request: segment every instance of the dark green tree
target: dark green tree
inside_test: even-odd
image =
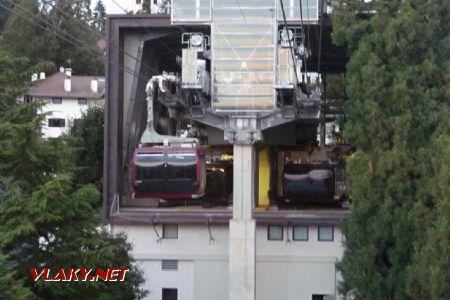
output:
[[[32,57],[38,54],[37,52],[43,49],[35,49],[33,43],[34,39],[42,33],[36,26],[29,22],[23,20],[14,14],[8,12],[8,16],[2,34],[5,45],[10,52],[22,57]],[[40,11],[37,0],[23,0],[17,3],[19,5],[26,11],[35,15],[39,15]],[[11,4],[2,2],[1,4],[6,6],[13,10],[13,12],[21,15],[25,15],[25,13],[14,7]],[[23,47],[25,42],[29,43],[27,47]],[[5,15],[7,10],[2,8],[2,11],[5,11]]]
[[[427,217],[424,225],[426,226],[424,240],[416,242],[413,263],[409,266],[407,282],[408,293],[414,298],[419,299],[449,299],[450,291],[450,217],[450,137],[442,135],[434,139],[430,148],[431,162],[429,166],[430,176],[426,180],[426,184],[431,188],[426,191],[429,198],[435,199],[434,208]]]
[[[106,24],[106,10],[104,5],[102,1],[98,0],[94,9],[93,14],[93,23],[99,32],[104,33]]]
[[[29,289],[24,286],[24,280],[16,280],[17,272],[15,263],[11,261],[4,255],[0,252],[0,267],[2,271],[0,274],[0,299],[18,299],[23,300],[34,299],[33,294]]]
[[[23,57],[14,57],[10,55],[5,51],[0,50],[0,118],[17,103],[17,98],[21,96],[32,83],[31,78],[32,74],[43,71],[47,71],[53,68],[52,64],[48,62],[42,62],[41,64],[30,67],[30,59]]]
[[[44,142],[38,136],[38,130],[45,116],[41,115],[37,117],[36,113],[39,103],[35,103],[27,105],[18,105],[17,101],[31,84],[31,75],[40,71],[45,71],[54,67],[50,62],[44,62],[30,67],[30,60],[26,58],[21,58],[13,57],[4,51],[0,53],[0,177],[11,178],[16,179],[20,178],[26,182],[31,190],[33,186],[40,184],[51,178],[52,174],[57,170],[52,167],[64,165],[64,161],[52,155],[53,151],[57,146],[57,140]]]
[[[346,250],[340,268],[343,278],[341,293],[352,296],[356,299],[450,299],[447,281],[450,249],[448,242],[442,242],[443,237],[448,240],[450,233],[448,223],[448,188],[444,190],[442,175],[449,170],[436,167],[445,164],[444,157],[450,156],[449,149],[444,142],[448,137],[450,85],[450,41],[448,21],[450,16],[450,3],[446,1],[352,1],[338,0],[333,10],[333,37],[335,42],[348,48],[350,60],[347,66],[346,83],[346,112],[348,119],[344,128],[345,138],[359,149],[348,161],[347,172],[351,187],[350,191],[353,201],[352,213],[344,228]],[[437,262],[431,263],[432,255],[438,253],[444,254]],[[431,281],[440,278],[430,287]]]
[[[113,236],[102,227],[99,214],[93,207],[98,202],[99,192],[93,185],[86,185],[79,188],[74,188],[69,175],[56,175],[55,178],[37,187],[31,194],[27,193],[21,188],[20,183],[5,183],[6,196],[0,198],[2,205],[0,209],[0,216],[2,236],[0,240],[2,248],[9,253],[13,262],[17,264],[16,270],[20,278],[25,278],[25,283],[33,292],[37,296],[44,299],[103,299],[140,299],[146,294],[138,287],[143,281],[140,271],[133,265],[133,260],[130,254],[131,249],[124,236]],[[53,270],[81,267],[92,268],[124,267],[130,270],[126,275],[125,282],[78,282],[56,283],[40,281],[35,284],[30,275],[30,268],[38,268],[47,267]]]
[[[76,167],[75,176],[77,184],[83,185],[90,183],[95,185],[100,191],[102,188],[103,166],[104,112],[103,106],[92,106],[84,113],[80,119],[74,121],[69,134],[71,147],[75,149],[74,159]]]
[[[3,29],[3,28],[6,22],[10,15],[10,11],[1,7],[0,10],[0,36]],[[10,4],[6,2],[7,3],[3,3],[2,1],[2,5],[4,5],[7,7],[12,9],[13,7],[14,6]],[[18,1],[14,1],[12,2],[16,2]]]
[[[134,265],[130,253],[131,249],[124,236],[115,236],[108,232],[102,223],[97,206],[100,195],[98,189],[92,184],[83,185],[72,182],[76,167],[73,158],[74,150],[69,147],[67,141],[60,139],[43,139],[38,135],[44,116],[36,114],[39,103],[20,104],[15,101],[28,82],[31,74],[35,68],[28,68],[26,59],[13,58],[0,52],[0,101],[1,105],[0,127],[0,266],[14,266],[15,273],[0,276],[0,285],[8,287],[0,290],[0,298],[12,299],[7,295],[18,292],[24,298],[29,294],[21,290],[22,282],[33,294],[33,298],[50,299],[75,298],[92,299],[140,299],[146,294],[140,287],[143,280],[141,273]],[[53,284],[41,281],[37,283],[33,282],[29,270],[33,268],[47,267],[52,269],[76,267],[98,268],[123,267],[131,269],[124,281],[114,283],[94,282],[77,282]],[[12,279],[16,284],[7,286]]]
[[[150,14],[151,12],[151,1],[149,0],[143,0],[142,7],[142,8],[141,12],[144,13]]]
[[[75,75],[100,75],[104,73],[104,62],[98,48],[97,43],[101,37],[95,26],[91,26],[92,30],[88,30],[85,26],[90,26],[92,20],[92,13],[90,9],[90,0],[65,0],[61,1],[53,1],[51,8],[45,15],[46,19],[55,27],[62,31],[76,38],[75,43],[80,46],[76,46],[64,40],[58,39],[58,49],[55,53],[55,64],[58,66],[65,66],[70,65],[73,69]],[[73,16],[71,19],[67,15]],[[80,22],[84,23],[84,27],[81,23]]]
[[[17,3],[20,7],[15,7],[4,27],[3,36],[6,49],[15,55],[29,57],[34,64],[44,60],[53,62],[57,66],[71,66],[77,75],[96,75],[103,74],[104,66],[103,58],[98,48],[99,32],[95,32],[96,27],[90,25],[92,17],[89,0],[78,0],[46,1],[43,5],[37,0],[22,0]],[[71,40],[76,46],[64,39]],[[91,26],[92,30],[87,29],[86,26]],[[54,35],[56,34],[65,38],[63,39]]]

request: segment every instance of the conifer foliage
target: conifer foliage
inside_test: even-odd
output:
[[[93,23],[96,28],[102,33],[106,32],[105,31],[106,23],[106,9],[102,1],[98,0],[96,3],[93,13]]]
[[[103,156],[104,122],[104,110],[103,106],[97,105],[88,108],[86,112],[84,112],[81,118],[74,121],[69,133],[70,141],[69,145],[76,150],[73,157],[76,166],[75,173],[77,184],[95,184],[98,189],[101,190],[103,182]]]
[[[449,167],[450,147],[449,126],[450,70],[450,1],[353,1],[337,0],[333,10],[333,37],[335,42],[348,48],[350,57],[346,73],[346,90],[348,97],[346,108],[348,120],[344,128],[344,135],[358,150],[349,160],[347,166],[353,204],[351,216],[344,228],[346,250],[340,268],[343,278],[340,291],[346,295],[353,295],[355,299],[450,299],[450,293],[450,198],[450,176]]]
[[[73,160],[73,150],[64,139],[42,139],[39,135],[39,129],[45,116],[37,114],[40,103],[17,103],[17,99],[27,85],[35,68],[28,68],[27,60],[14,58],[2,52],[0,56],[0,227],[0,266],[2,270],[0,277],[0,299],[140,299],[146,294],[140,287],[143,281],[141,273],[134,265],[130,253],[131,249],[124,236],[113,236],[102,224],[98,208],[99,192],[93,184],[74,184],[73,175],[77,165]],[[30,268],[49,268],[53,270],[81,267],[92,268],[124,267],[129,269],[124,282],[33,282],[30,273]],[[8,297],[17,293],[17,297]],[[38,67],[41,71],[44,64]]]
[[[90,8],[91,0],[46,0],[42,1],[36,0],[3,0],[0,4],[12,10],[5,22],[2,34],[5,49],[17,56],[27,57],[34,63],[45,61],[51,61],[57,66],[72,67],[75,75],[101,75],[104,70],[104,63],[101,51],[96,44],[103,38],[105,22],[105,10],[101,2],[97,3],[93,14]]]

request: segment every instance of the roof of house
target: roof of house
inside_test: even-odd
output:
[[[104,77],[90,76],[68,76],[62,72],[57,72],[39,82],[34,86],[30,88],[27,94],[34,97],[48,97],[71,98],[83,98],[96,99],[103,98],[105,93],[105,81]],[[71,91],[67,93],[64,89],[64,80],[70,78],[71,78]],[[98,92],[94,93],[91,89],[91,80],[98,80]]]

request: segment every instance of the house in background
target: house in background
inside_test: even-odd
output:
[[[42,136],[45,138],[54,138],[68,132],[71,123],[76,119],[81,118],[83,112],[85,112],[89,106],[104,104],[105,88],[105,81],[104,77],[90,76],[72,76],[72,71],[69,67],[65,69],[61,67],[60,72],[55,73],[45,79],[45,73],[40,73],[39,78],[40,82],[28,90],[23,99],[26,103],[41,100],[46,104],[41,107],[41,113],[48,113],[41,129]],[[31,80],[37,80],[39,75],[35,74]]]

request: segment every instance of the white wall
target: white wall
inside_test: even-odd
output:
[[[283,232],[284,240],[282,241],[271,241],[267,240],[267,227],[259,227],[257,231],[257,245],[256,247],[257,255],[274,256],[300,256],[298,255],[304,256],[319,257],[324,256],[328,257],[332,256],[340,259],[343,253],[342,236],[340,229],[338,227],[334,227],[334,238],[333,242],[323,241],[318,241],[318,227],[312,224],[309,228],[309,232],[308,241],[292,241],[292,227],[289,227],[289,235],[290,243],[287,242],[287,236],[286,227],[284,227],[284,234]]]
[[[146,278],[145,288],[151,291],[147,299],[161,299],[161,290],[165,287],[171,287],[178,288],[178,299],[187,300],[208,300],[213,299],[224,300],[228,299],[228,226],[212,226],[211,231],[215,241],[211,244],[206,221],[204,226],[178,226],[178,239],[164,239],[160,242],[156,242],[157,238],[152,226],[113,226],[113,232],[127,232],[129,241],[134,245],[133,254],[136,260],[140,262],[143,267]],[[336,295],[336,275],[335,265],[337,261],[341,259],[343,252],[342,237],[339,228],[334,227],[334,241],[330,242],[317,241],[317,226],[309,226],[309,241],[293,241],[286,244],[286,227],[283,241],[267,241],[267,226],[257,226],[256,300],[280,300],[301,299],[310,300],[312,294]],[[161,259],[179,259],[179,271],[161,271]],[[162,226],[156,226],[158,233],[162,236]],[[292,227],[289,232],[292,241]]]
[[[209,233],[205,221],[205,226],[178,226],[178,239],[164,239],[158,243],[156,234],[152,226],[113,226],[113,232],[126,231],[129,240],[134,246],[133,252],[136,258],[160,258],[171,259],[175,258],[182,259],[190,259],[209,256],[210,257],[218,258],[219,257],[227,259],[228,251],[228,228],[223,226],[211,227],[212,234],[215,240],[214,243],[209,244]],[[157,225],[156,229],[161,237],[162,235],[162,225]]]
[[[310,258],[303,259],[299,257],[295,259],[290,258],[285,261],[272,261],[266,260],[257,262],[256,279],[257,284],[256,295],[256,299],[261,300],[286,299],[311,299],[313,294],[322,295],[335,295],[335,279],[336,273],[334,260],[321,259],[313,260]]]
[[[140,266],[144,271],[144,276],[149,294],[147,295],[147,299],[162,299],[162,288],[178,288],[178,299],[193,299],[193,284],[194,270],[192,261],[184,261],[182,260],[178,261],[178,270],[161,270],[161,261],[153,260],[146,260],[138,262]]]
[[[134,246],[133,252],[136,257],[143,257],[152,258],[163,254],[168,260],[172,257],[180,257],[189,258],[210,256],[215,258],[228,256],[228,226],[211,226],[211,230],[214,242],[210,244],[209,237],[210,239],[208,228],[205,221],[205,226],[178,226],[178,239],[164,239],[157,244],[157,237],[152,226],[133,226],[113,225],[113,232],[119,232],[123,231],[128,234],[128,239]],[[256,251],[258,256],[306,256],[319,257],[324,256],[341,258],[343,253],[342,236],[339,228],[334,226],[334,241],[330,242],[322,241],[318,241],[316,224],[309,226],[309,241],[292,241],[292,227],[289,227],[290,243],[286,243],[286,227],[284,227],[284,241],[267,241],[267,226],[258,226],[256,235],[257,239]],[[159,235],[162,236],[162,225],[155,226]]]
[[[194,295],[193,299],[205,299],[224,300],[228,300],[228,262],[225,260],[206,260],[200,261],[198,260],[194,262]]]
[[[42,128],[42,136],[45,138],[54,138],[68,132],[70,126],[73,122],[73,120],[81,118],[83,112],[87,110],[89,106],[94,105],[99,105],[103,103],[103,100],[88,100],[88,105],[82,105],[78,104],[78,99],[62,99],[62,104],[53,104],[51,100],[46,100],[46,104],[41,108],[41,113],[49,113],[43,123]],[[48,127],[48,118],[60,118],[65,119],[65,127]]]

